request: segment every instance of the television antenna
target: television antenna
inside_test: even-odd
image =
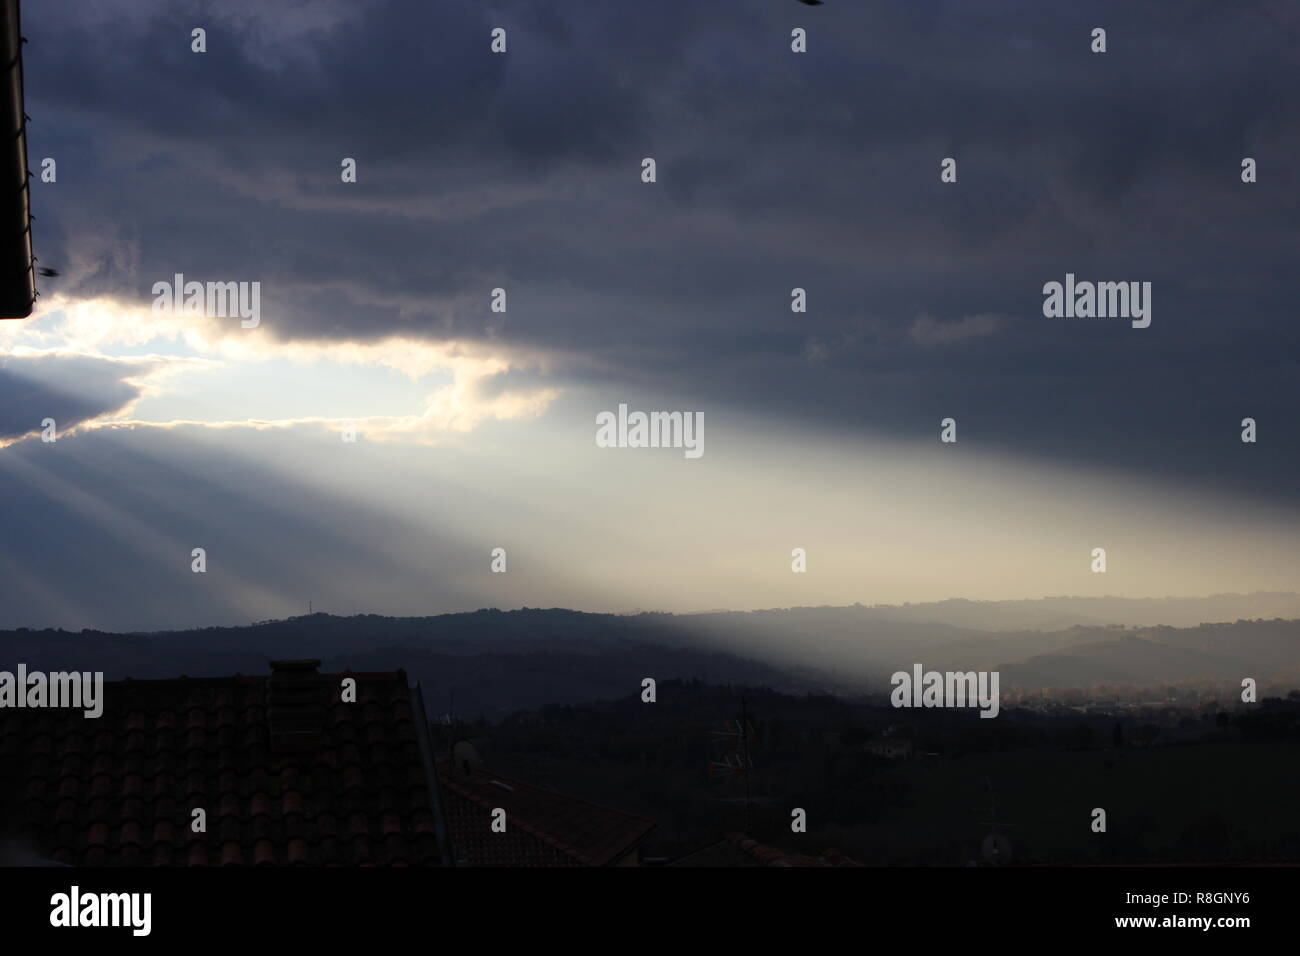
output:
[[[708,775],[710,783],[720,782],[724,784],[738,778],[743,781],[744,797],[715,797],[715,802],[743,803],[745,811],[744,833],[748,833],[751,829],[753,805],[774,802],[767,798],[753,796],[751,789],[751,776],[753,769],[751,745],[755,732],[749,717],[746,698],[742,693],[740,719],[726,722],[722,730],[709,732],[715,743],[724,745],[727,749],[709,762]]]

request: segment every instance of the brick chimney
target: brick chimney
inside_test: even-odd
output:
[[[267,709],[272,751],[281,754],[310,752],[322,748],[326,713],[327,688],[318,672],[321,662],[317,659],[271,661],[271,674],[267,684]]]

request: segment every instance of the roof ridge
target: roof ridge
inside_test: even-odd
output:
[[[596,802],[506,775],[497,773],[480,767],[473,772],[482,774],[513,786],[518,786],[554,795],[567,801],[584,804],[602,810],[656,825],[657,821],[647,816]],[[439,768],[450,765],[450,759],[442,756],[439,760]],[[455,769],[453,766],[447,775],[449,779],[454,777]]]
[[[516,815],[510,822],[528,834],[570,857],[585,864],[593,863],[592,858],[582,853],[576,848],[560,839],[549,834]],[[440,776],[440,783],[444,783],[461,796],[480,807],[488,807],[477,793],[465,789],[449,778]]]

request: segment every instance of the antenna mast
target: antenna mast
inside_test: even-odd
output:
[[[998,822],[996,807],[996,794],[990,778],[985,776],[985,784],[990,797],[989,820],[980,822],[991,827],[990,831],[985,837],[981,846],[981,851],[984,858],[989,864],[998,865],[1008,862],[1012,855],[1011,845],[1005,834],[1001,832],[1002,829],[1014,827],[1014,824]]]
[[[750,751],[750,740],[753,734],[753,728],[748,715],[746,697],[742,694],[741,702],[742,708],[740,720],[732,720],[725,730],[709,732],[711,736],[731,746],[720,755],[721,759],[711,759],[708,770],[710,781],[716,780],[725,781],[740,776],[744,784],[744,831],[747,835],[751,831],[753,801],[750,776],[753,767]],[[741,802],[733,798],[720,797],[715,799],[725,802]]]

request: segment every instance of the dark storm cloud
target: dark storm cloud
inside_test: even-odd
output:
[[[962,441],[1128,469],[1163,470],[1293,500],[1300,444],[1293,395],[1300,341],[1294,321],[1297,123],[1295,6],[1276,3],[1044,4],[719,4],[667,0],[654,4],[510,4],[394,3],[340,5],[309,30],[238,16],[239,5],[172,5],[88,25],[78,4],[49,3],[27,10],[27,72],[32,154],[60,157],[60,183],[36,191],[38,252],[46,264],[80,263],[63,291],[147,297],[150,284],[182,270],[191,279],[262,279],[264,326],[284,338],[368,338],[396,331],[433,338],[483,338],[572,358],[567,375],[617,392],[619,382],[655,381],[702,401],[737,405],[791,427],[931,437],[947,414],[959,419]],[[1082,279],[1152,281],[1153,326],[1137,331],[1120,320],[1043,319],[1041,286],[1072,271]],[[1236,438],[1243,416],[1261,421],[1261,445],[1243,447]],[[488,312],[488,290],[501,285],[511,294],[506,316]],[[495,25],[509,30],[510,53],[492,56],[487,37]],[[981,315],[999,317],[979,335],[946,334]],[[207,25],[209,53],[189,53],[189,29]],[[959,184],[939,183],[941,157],[959,159]],[[791,27],[809,29],[809,54],[789,52]],[[659,160],[659,184],[639,183],[641,157]],[[791,287],[809,289],[809,313],[789,313]],[[360,182],[339,183],[341,157],[358,158]],[[1260,183],[1239,182],[1244,155],[1260,160]],[[1092,27],[1108,29],[1109,53],[1088,52]]]
[[[87,356],[51,355],[7,356],[0,360],[0,441],[41,432],[43,419],[53,419],[58,432],[65,432],[85,422],[125,408],[140,396],[140,385],[128,380],[147,374],[151,363],[118,361]]]

